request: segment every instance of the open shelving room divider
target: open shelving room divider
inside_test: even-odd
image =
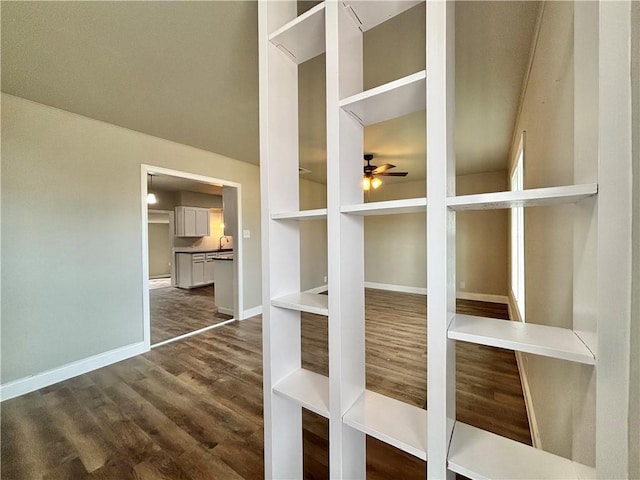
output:
[[[453,151],[454,71],[454,2],[426,2],[426,70],[362,92],[363,32],[419,3],[415,1],[325,1],[298,16],[296,1],[260,1],[259,8],[261,187],[262,196],[265,471],[267,479],[302,478],[302,407],[329,419],[330,478],[360,479],[366,476],[365,435],[369,435],[427,461],[428,478],[451,478],[456,472],[472,478],[556,478],[625,478],[628,410],[619,403],[627,391],[629,378],[622,378],[629,352],[619,345],[628,323],[629,289],[619,287],[617,280],[630,283],[630,249],[619,229],[630,215],[630,181],[629,132],[610,128],[630,103],[624,60],[608,54],[628,47],[629,12],[618,4],[587,2],[575,4],[575,185],[465,196],[455,195],[455,156]],[[455,314],[455,211],[575,203],[575,256],[573,329],[568,329]],[[455,421],[455,341],[471,342],[586,364],[597,370],[595,426],[596,465],[595,469]],[[428,411],[365,389],[363,216],[426,211],[428,246]],[[427,197],[364,204],[361,185],[362,164],[352,159],[362,158],[364,126],[427,108]],[[298,184],[298,64],[326,52],[327,164],[327,209],[300,211]],[[327,218],[329,296],[300,292],[300,222]],[[329,324],[329,378],[301,368],[300,311],[326,316]],[[600,52],[594,62],[592,52]]]

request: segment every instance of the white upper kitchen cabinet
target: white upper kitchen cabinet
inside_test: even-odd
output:
[[[184,206],[175,207],[176,229],[175,235],[179,237],[197,237],[208,236],[210,232],[209,209],[205,208]]]

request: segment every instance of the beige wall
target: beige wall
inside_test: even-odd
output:
[[[148,223],[148,239],[149,277],[168,276],[171,270],[171,238],[169,234],[169,223]]]
[[[508,210],[482,210],[482,211],[456,212],[456,278],[458,291],[506,296],[508,292],[509,256],[509,227]],[[463,175],[456,178],[456,195],[466,195],[502,191],[508,190],[506,170],[479,174]]]
[[[216,208],[220,209],[223,208],[223,204],[222,195],[213,195],[195,192],[183,191],[177,193],[178,203],[175,205],[184,206],[189,206],[207,208]]]
[[[526,131],[525,188],[531,188],[573,184],[573,81],[573,7],[571,2],[547,2],[536,52],[516,132]],[[543,449],[588,464],[595,462],[595,439],[594,368],[569,362],[532,355],[524,355],[524,366],[528,378]],[[574,219],[572,206],[528,208],[525,212],[525,274],[526,322],[572,328],[573,308],[573,229]],[[518,137],[511,148],[514,154],[517,149]]]
[[[328,272],[327,259],[327,227],[326,220],[300,221],[300,245],[301,269],[300,276],[301,290],[306,290],[321,286],[327,283],[324,279]],[[326,208],[326,185],[305,180],[300,178],[300,209],[304,210]]]
[[[637,428],[630,428],[630,456],[629,460],[630,470],[630,478],[640,478],[640,3],[636,2],[632,6],[632,63],[631,67],[632,75],[632,91],[633,99],[632,112],[633,118],[632,122],[633,132],[632,142],[633,156],[633,230],[633,272],[631,341],[630,396],[629,400],[630,410],[630,425]]]
[[[370,282],[425,289],[426,285],[426,216],[422,213],[398,215],[372,216],[365,217],[365,281]],[[459,291],[507,296],[508,286],[508,215],[506,211],[459,212],[456,219],[457,231],[457,282],[464,281],[466,286]],[[457,176],[458,194],[468,194],[485,192],[502,191],[506,189],[506,171]],[[388,184],[370,192],[370,201],[381,201],[425,196],[426,181]],[[423,269],[415,267],[423,264]]]
[[[224,179],[242,184],[243,228],[251,231],[251,239],[244,239],[244,309],[261,304],[260,213],[259,170],[257,166],[129,130],[3,94],[2,99],[2,298],[2,379],[4,383],[48,370],[110,350],[143,341],[140,167],[142,163]]]
[[[374,216],[365,216],[365,243],[364,247],[365,257],[365,281],[400,286],[420,288],[426,288],[426,217],[424,213],[414,213],[410,214]],[[426,181],[417,181],[404,183],[387,183],[375,190],[370,190],[369,201],[381,201],[405,198],[425,197]]]

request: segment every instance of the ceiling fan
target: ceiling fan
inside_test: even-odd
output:
[[[383,182],[376,176],[394,176],[403,177],[408,175],[408,172],[389,172],[387,171],[397,166],[387,163],[380,166],[372,165],[369,163],[374,159],[374,154],[365,154],[364,159],[367,163],[363,169],[363,177],[362,184],[363,190],[367,191],[371,188],[377,189]]]

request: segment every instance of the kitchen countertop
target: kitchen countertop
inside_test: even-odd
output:
[[[201,253],[222,252],[233,252],[233,249],[204,249],[197,247],[177,247],[172,249],[174,253]]]

